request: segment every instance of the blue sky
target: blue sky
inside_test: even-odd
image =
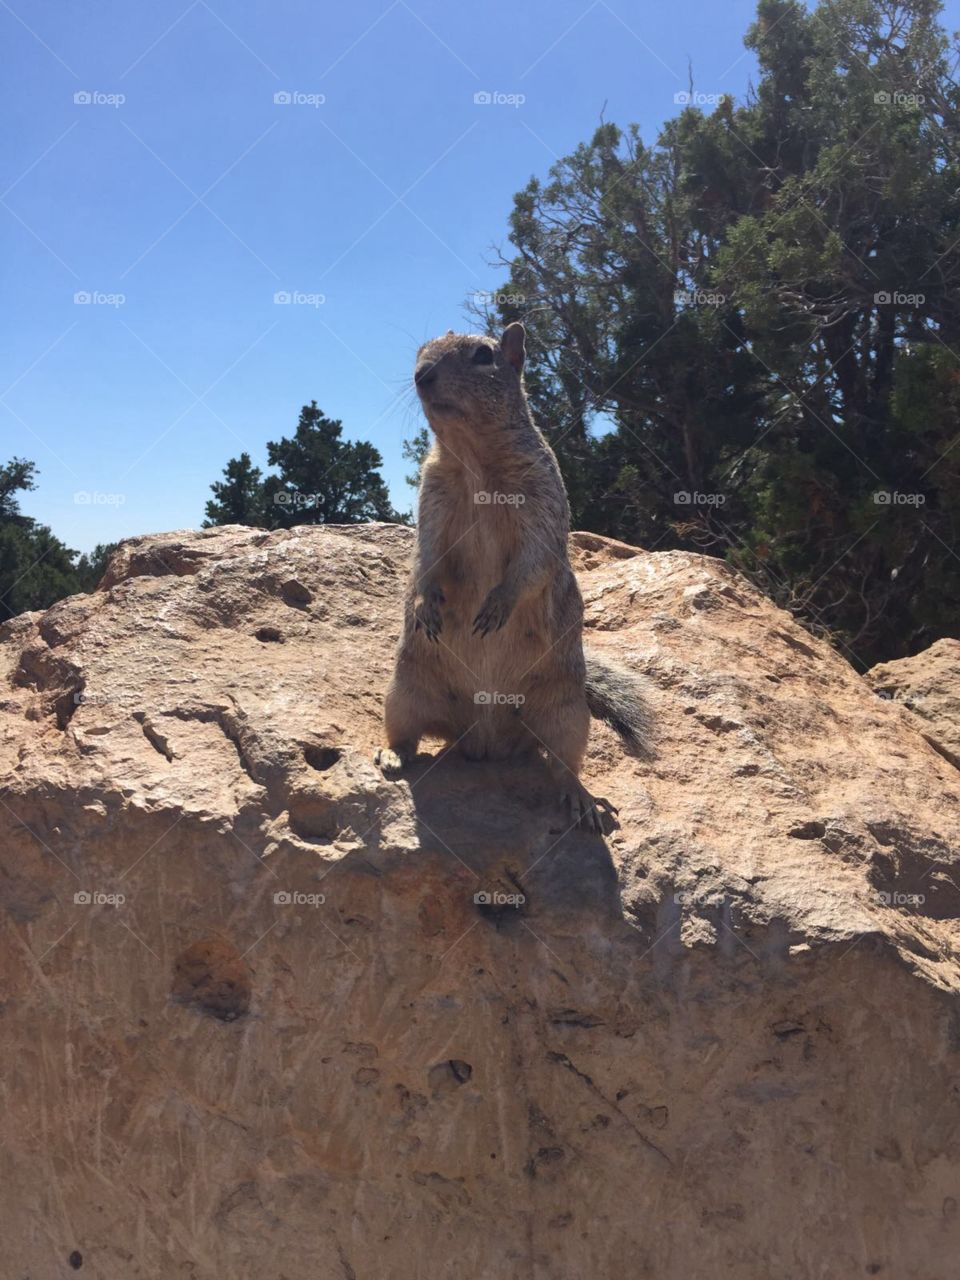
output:
[[[39,488],[21,504],[77,550],[136,533],[199,525],[212,480],[244,449],[263,465],[266,441],[293,432],[301,404],[313,399],[354,438],[371,439],[382,452],[395,505],[411,506],[400,447],[421,421],[407,390],[416,346],[447,328],[464,328],[467,295],[500,287],[504,276],[489,265],[492,245],[505,245],[512,194],[591,134],[600,119],[639,123],[647,140],[677,107],[691,62],[698,91],[742,95],[756,69],[741,40],[754,12],[753,0],[678,0],[641,6],[621,0],[564,0],[466,5],[429,0],[358,0],[350,6],[237,0],[100,0],[94,5],[0,0],[0,26],[9,66],[1,92],[7,125],[1,217],[7,324],[0,360],[0,454],[30,457],[39,466]],[[481,92],[524,97],[521,104],[474,102]],[[309,299],[277,305],[277,292]]]

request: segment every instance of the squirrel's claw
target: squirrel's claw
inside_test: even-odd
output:
[[[616,826],[615,818],[618,812],[618,808],[605,798],[592,796],[581,784],[577,783],[565,788],[562,797],[562,803],[571,821],[582,830],[602,836]]]
[[[414,609],[415,631],[423,630],[430,641],[434,643],[439,643],[439,635],[443,627],[443,621],[439,606],[446,601],[443,592],[435,589],[428,592],[418,600]]]
[[[418,619],[415,623],[415,631],[423,630],[427,638],[434,643],[439,643],[439,627],[435,630],[425,622]]]
[[[512,603],[501,587],[494,587],[488,594],[474,621],[473,628],[473,635],[479,634],[483,638],[492,631],[498,631],[504,626],[512,611]]]

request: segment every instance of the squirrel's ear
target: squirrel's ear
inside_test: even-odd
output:
[[[503,333],[500,344],[501,352],[510,365],[519,373],[522,371],[525,357],[525,328],[520,322],[513,322],[507,326]]]

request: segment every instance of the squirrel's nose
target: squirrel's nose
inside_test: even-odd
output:
[[[435,380],[436,376],[435,367],[435,363],[428,363],[418,367],[415,371],[415,385],[419,388],[428,385]]]

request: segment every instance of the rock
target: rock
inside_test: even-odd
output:
[[[4,1058],[0,1196],[5,1275],[214,1280],[468,1276],[471,1280],[822,1276],[933,1280],[955,1275],[960,1237],[959,789],[953,741],[898,702],[882,699],[840,658],[718,561],[683,553],[650,554],[573,534],[591,643],[648,677],[657,758],[632,760],[606,726],[594,725],[585,782],[620,811],[606,839],[565,828],[542,767],[469,764],[431,749],[397,782],[373,766],[413,533],[396,525],[264,531],[234,527],[131,539],[114,555],[101,588],[0,627],[0,948]]]
[[[192,943],[177,958],[174,965],[173,998],[187,1004],[192,1004],[202,1011],[228,1022],[248,1013],[251,994],[251,976],[249,967],[235,946],[223,938],[211,938]]]
[[[908,708],[921,723],[917,726],[931,745],[956,767],[960,769],[960,640],[944,638],[916,656],[877,665],[867,673],[866,679],[881,697],[895,700]]]

